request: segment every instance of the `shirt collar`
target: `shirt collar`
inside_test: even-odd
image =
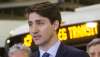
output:
[[[39,49],[40,53],[40,57],[42,57],[42,55],[46,52],[41,49]]]
[[[56,42],[47,52],[51,54],[49,55],[52,55],[54,57],[56,56],[57,51],[60,44],[60,41]]]
[[[42,57],[42,55],[46,52],[50,54],[50,56],[55,57],[60,44],[60,41],[58,41],[49,49],[47,50],[49,51],[44,51],[41,49],[39,49],[40,53],[40,57]]]

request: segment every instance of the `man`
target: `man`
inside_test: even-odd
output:
[[[24,46],[21,44],[15,44],[9,49],[8,53],[8,57],[31,57],[31,53],[32,53],[29,47]]]
[[[33,40],[35,44],[39,47],[39,49],[36,53],[35,51],[35,56],[38,57],[88,57],[88,55],[82,51],[79,50],[75,48],[69,47],[64,45],[58,40],[57,36],[57,32],[59,27],[61,23],[61,18],[59,10],[57,6],[58,5],[53,4],[49,2],[45,2],[41,3],[38,3],[34,5],[33,6],[28,8],[27,10],[26,8],[26,16],[28,19],[29,28],[30,32],[33,37]]]
[[[96,38],[92,40],[87,46],[87,51],[90,57],[100,57],[100,38]]]

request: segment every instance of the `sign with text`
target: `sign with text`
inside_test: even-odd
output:
[[[93,36],[98,34],[98,25],[97,27],[98,23],[94,22],[90,23],[86,23],[82,24],[77,24],[69,26],[64,26],[60,28],[58,34],[58,38],[61,40],[73,39],[86,37],[89,36]],[[89,24],[89,25],[88,26],[88,24]]]

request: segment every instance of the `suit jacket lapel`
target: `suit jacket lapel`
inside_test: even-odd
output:
[[[64,45],[62,42],[59,47],[57,52],[56,57],[64,57],[64,52],[65,54],[64,50],[65,52],[64,48],[65,50]],[[66,54],[67,54],[67,53],[66,52]]]
[[[35,52],[34,51],[35,57],[40,57],[40,53],[39,50]]]

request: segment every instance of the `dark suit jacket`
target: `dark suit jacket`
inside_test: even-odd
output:
[[[57,52],[56,57],[89,57],[88,54],[83,51],[76,48],[71,47],[67,46],[65,46],[65,45],[61,43],[59,47]],[[39,51],[36,51],[34,54],[35,57],[40,57],[40,55]]]

